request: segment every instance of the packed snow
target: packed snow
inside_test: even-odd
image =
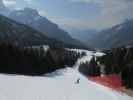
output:
[[[89,61],[92,56],[94,54],[93,52],[85,51],[88,54],[82,58],[79,59],[75,65],[75,68],[71,68],[61,69],[54,72],[46,75],[42,77],[33,77],[14,75],[15,76],[9,75],[5,75],[1,74],[0,77],[0,100],[133,100],[133,98],[128,96],[125,94],[114,91],[108,88],[93,82],[88,80],[88,79],[79,73],[76,67],[78,67],[78,64],[82,62],[83,61]],[[102,55],[102,53],[98,53],[94,55]],[[77,84],[77,80],[79,81]]]

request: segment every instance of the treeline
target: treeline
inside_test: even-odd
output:
[[[102,74],[108,75],[111,74],[117,74],[121,76],[123,83],[124,86],[126,86],[126,88],[130,88],[133,89],[133,47],[126,48],[122,47],[124,48],[117,48],[110,50],[104,52],[107,54],[101,57],[96,57],[98,58],[93,57],[90,62],[91,63],[84,63],[80,65],[79,70],[79,71],[88,76],[100,76]]]
[[[121,48],[115,48],[111,50],[106,52],[106,55],[103,56],[97,59],[102,65],[105,65],[105,70],[106,74],[111,74],[115,73],[121,75],[122,81],[123,81],[123,85],[127,87],[128,88],[132,88],[133,90],[133,47],[127,47],[129,48],[123,47]]]
[[[10,43],[0,43],[0,73],[16,74],[31,75],[43,75],[43,74],[55,71],[57,69],[64,68],[67,66],[72,67],[79,57],[81,57],[81,54],[73,51],[69,51],[65,49],[61,48],[52,47],[50,48],[46,51],[44,50],[43,46],[38,48],[34,48],[30,47],[26,48],[24,47],[20,47]]]
[[[94,58],[93,56],[90,62],[81,63],[79,67],[79,72],[80,72],[86,76],[100,76],[100,68],[95,60],[95,56]]]

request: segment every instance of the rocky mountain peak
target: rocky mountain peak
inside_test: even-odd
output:
[[[7,15],[9,13],[9,9],[5,7],[4,2],[3,4],[3,0],[0,0],[0,14]]]

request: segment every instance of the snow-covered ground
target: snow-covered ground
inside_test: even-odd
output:
[[[43,77],[34,77],[20,76],[2,75],[1,73],[0,78],[0,100],[133,100],[133,98],[121,93],[119,93],[103,86],[95,83],[87,79],[82,75],[78,72],[77,68],[75,69],[70,68],[66,68],[66,69],[57,70],[57,71],[47,75]],[[77,61],[78,62],[74,65],[77,66],[81,62],[90,60],[90,59],[93,54],[93,52],[85,51],[87,52],[87,56],[84,57]],[[77,79],[81,79],[79,81],[79,84],[76,83]],[[96,55],[101,55],[101,53],[97,53]]]

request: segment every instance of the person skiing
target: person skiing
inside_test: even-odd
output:
[[[76,82],[75,83],[75,84],[79,84],[80,80],[80,78],[78,78]]]

